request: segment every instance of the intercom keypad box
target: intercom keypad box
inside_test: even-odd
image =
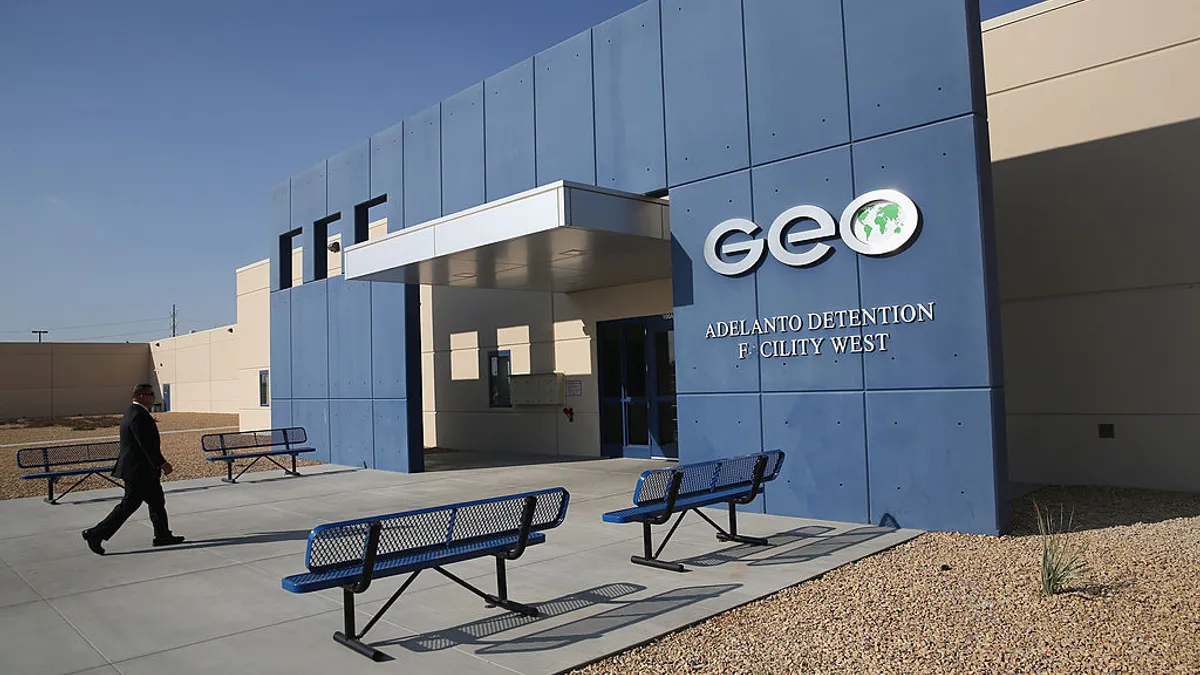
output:
[[[538,373],[526,375],[511,375],[511,384],[510,397],[512,405],[561,405],[564,401],[564,379],[562,373]]]

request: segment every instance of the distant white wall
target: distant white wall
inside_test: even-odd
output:
[[[170,410],[176,412],[238,413],[241,406],[238,399],[238,348],[235,340],[237,329],[236,324],[159,340],[149,343],[161,400],[164,385],[170,385]]]

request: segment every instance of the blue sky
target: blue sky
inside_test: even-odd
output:
[[[50,340],[138,341],[168,335],[171,304],[178,304],[180,333],[235,321],[234,269],[267,256],[265,233],[268,188],[277,182],[518,61],[642,2],[638,0],[359,0],[338,3],[291,0],[164,2],[152,0],[1,0],[0,5],[0,234],[0,341],[36,340],[30,329],[51,328]],[[1029,4],[1028,0],[981,0],[985,18]]]

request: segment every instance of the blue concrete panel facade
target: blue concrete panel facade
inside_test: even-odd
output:
[[[802,271],[782,264],[763,264],[756,273],[759,317],[788,317],[788,328],[776,325],[773,331],[758,337],[762,391],[861,390],[863,382],[861,354],[829,355],[833,349],[828,336],[805,330],[809,313],[819,313],[854,306],[859,302],[858,257],[838,239],[821,242],[832,249],[824,261]],[[754,221],[765,229],[792,206],[811,203],[831,212],[838,212],[853,199],[853,174],[849,147],[842,147],[758,167],[752,171]],[[810,230],[818,226],[812,220],[804,219],[792,226],[794,230]],[[861,329],[838,330],[839,335],[861,333]]]
[[[976,126],[987,122],[974,117],[964,117],[854,145],[856,182],[861,192],[886,186],[898,188],[920,205],[922,221],[920,234],[909,250],[888,258],[860,259],[863,305],[871,307],[896,306],[915,302],[934,303],[934,320],[886,326],[894,345],[889,351],[866,354],[866,381],[869,389],[984,387],[993,385],[985,259],[983,255],[982,197],[977,172],[979,153],[988,151],[976,145]]]
[[[277,399],[272,396],[271,407],[271,428],[288,428],[293,426],[292,419],[292,401],[288,399]]]
[[[374,468],[373,404],[369,398],[356,400],[330,400],[329,407],[330,452],[332,464],[365,468]]]
[[[675,302],[674,316],[677,386],[679,393],[726,393],[759,391],[759,370],[755,358],[739,358],[728,340],[706,338],[708,326],[722,321],[739,320],[745,315],[755,316],[756,298],[756,281],[753,275],[731,279],[716,274],[706,266],[702,254],[689,257],[677,255],[672,259]],[[713,225],[722,219],[749,215],[752,207],[750,172],[740,172],[685,186],[671,191],[671,223],[673,237],[682,251],[702,251],[705,237]],[[692,301],[685,303],[681,297],[690,294]]]
[[[371,198],[370,157],[370,143],[368,139],[328,159],[328,215],[340,214],[340,219],[329,225],[329,236],[339,232],[342,236],[342,245],[347,246],[354,244],[355,207],[366,202]]]
[[[304,284],[289,291],[291,298],[291,335],[292,399],[329,399],[328,307],[327,280]]]
[[[562,178],[643,194],[669,194],[680,459],[686,463],[777,446],[788,452],[781,480],[750,510],[875,523],[887,515],[910,527],[997,533],[1007,527],[1003,407],[979,12],[975,0],[652,0],[509,68],[369,139],[366,199],[386,194],[391,231]],[[290,368],[291,386],[275,392],[296,423],[312,422],[333,460],[408,472],[423,470],[418,289],[383,282],[353,289],[342,281],[276,291],[272,301],[273,367]],[[271,236],[311,225],[362,187],[360,145],[274,189]],[[746,268],[729,277],[710,268],[705,251],[728,263],[749,256]],[[906,244],[885,254],[872,248],[897,232],[916,232]],[[903,192],[900,202],[855,200],[879,188]],[[717,237],[732,218],[748,230]]]
[[[376,398],[373,402],[374,466],[378,469],[411,473],[424,471],[424,456],[419,434],[415,437],[409,421],[414,419],[409,413],[409,403],[405,400],[382,399]]]
[[[486,202],[484,160],[484,104],[483,83],[479,83],[445,100],[441,107],[442,143],[442,210],[444,214],[451,214]]]
[[[841,0],[744,0],[746,67],[751,154],[754,163],[759,164],[849,143],[849,130],[847,88],[842,27]]]
[[[537,180],[535,139],[533,58],[529,58],[484,81],[486,165],[486,189],[488,202],[536,187]]]
[[[403,222],[405,227],[441,217],[441,140],[440,103],[421,112],[404,122],[403,164],[404,182],[404,211]],[[389,231],[400,229],[389,222]]]
[[[731,29],[738,3],[663,1],[664,74],[670,190],[681,461],[705,460],[738,424],[747,401],[758,395],[763,447],[781,446],[796,458],[785,463],[782,485],[765,502],[769,512],[876,523],[886,513],[910,526],[997,533],[1007,526],[1001,495],[1004,484],[1002,394],[999,378],[985,111],[980,95],[979,27],[969,1],[904,3],[745,0],[744,34]],[[886,221],[883,202],[868,202],[843,215],[858,196],[879,189],[898,190],[915,202],[921,226],[909,242],[887,255],[859,253],[847,241],[861,242],[885,222],[894,222],[890,234],[917,221]],[[945,404],[902,406],[929,428],[956,435],[957,467],[971,476],[931,468],[946,458],[917,449],[924,437],[896,434],[884,403],[916,401],[936,390]],[[903,54],[888,60],[879,40],[854,39],[898,23],[920,38]],[[754,150],[750,172],[741,171],[731,130],[745,125]],[[743,271],[727,275],[712,269],[704,256],[710,248],[727,264],[750,257]],[[880,488],[901,463],[909,466],[901,490]],[[745,113],[723,110],[746,89]],[[687,67],[712,76],[707,90]],[[729,219],[741,219],[749,234],[728,229]],[[911,11],[917,16],[891,22],[879,18]],[[699,167],[684,174],[684,157]],[[720,103],[704,98],[722,91]]]
[[[303,260],[304,268],[302,278],[305,282],[314,281],[315,275],[317,256],[312,255],[314,223],[329,215],[327,199],[327,162],[323,160],[306,171],[294,177],[291,181],[291,229],[300,231],[300,241],[293,243],[301,245],[304,251]]]
[[[741,4],[724,0],[662,0],[663,77],[664,81],[667,153],[669,182],[673,186],[749,167],[749,148],[745,77],[746,73]]]
[[[637,6],[595,27],[593,31],[597,185],[635,193],[645,193],[663,189],[667,184],[665,123],[663,109],[661,24],[659,3],[655,0]]]
[[[340,276],[327,280],[328,303],[329,399],[369,399],[372,395],[372,342],[371,301],[372,291],[370,282],[349,281]]]
[[[371,336],[372,390],[374,398],[399,399],[408,399],[410,386],[408,374],[413,357],[409,347],[416,335],[417,366],[412,370],[419,380],[419,325],[419,290],[412,285],[373,284],[371,299]],[[419,391],[419,381],[416,387]]]
[[[704,461],[754,452],[762,448],[761,395],[752,394],[698,395],[679,395],[678,400],[679,446],[689,448],[688,462]],[[713,419],[721,419],[721,424],[713,424]]]
[[[372,197],[387,196],[386,208],[389,232],[401,229],[404,222],[404,126],[401,122],[371,137],[370,170],[370,193]]]
[[[271,235],[270,256],[270,291],[278,291],[282,288],[281,262],[279,237],[291,230],[291,181],[288,179],[276,185],[270,192],[269,221],[269,231]]]
[[[331,463],[329,408],[329,400],[292,400],[292,425],[305,428],[310,446],[314,448],[315,452],[308,454],[305,458],[325,463]]]
[[[559,180],[566,180],[587,184],[596,184],[595,164],[593,76],[591,30],[569,39],[537,55],[534,60],[537,184],[542,185]]]
[[[978,451],[991,446],[997,430],[993,427],[996,391],[989,390],[943,390],[935,391],[871,392],[866,393],[868,454],[871,477],[871,521],[878,522],[889,514],[903,527],[917,525],[923,529],[987,532],[1007,529],[1008,509],[999,507],[1003,502],[1003,491],[997,487],[992,453]]]
[[[292,395],[291,311],[291,302],[292,296],[290,292],[270,293],[270,322],[271,326],[270,337],[270,391],[273,406],[275,399],[290,399]]]
[[[780,475],[766,492],[767,508],[769,513],[851,522],[869,522],[864,397],[862,391],[840,392],[762,394],[763,448],[784,450],[785,460]]]
[[[846,47],[852,135],[855,141],[976,112],[983,114],[981,54],[981,34],[977,2],[964,0],[907,0],[903,2],[879,2],[875,0],[843,0],[845,33],[849,37]],[[904,47],[897,49],[892,39],[880,36],[894,36]]]

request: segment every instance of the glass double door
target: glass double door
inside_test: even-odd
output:
[[[640,458],[678,458],[673,319],[668,315],[600,322],[597,326],[597,351],[600,393],[601,446],[604,455]]]

